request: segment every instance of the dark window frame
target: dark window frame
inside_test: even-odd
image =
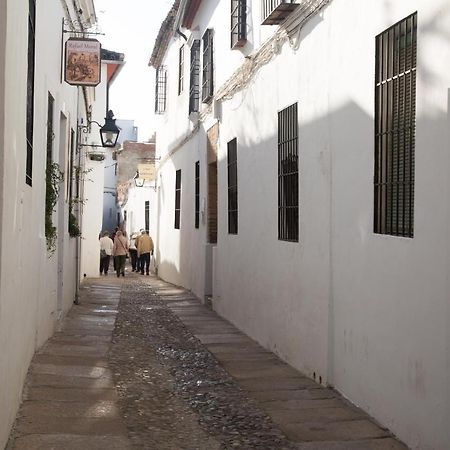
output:
[[[155,80],[155,114],[164,114],[166,110],[167,104],[167,70],[166,66],[160,66],[156,69]]]
[[[247,4],[246,0],[231,0],[231,49],[239,48],[245,45],[247,41]]]
[[[207,103],[212,99],[214,92],[214,66],[213,59],[214,55],[213,48],[214,41],[213,36],[213,29],[207,29],[202,37],[203,45],[202,75],[202,102]]]
[[[237,137],[227,143],[227,171],[228,193],[228,234],[238,234],[238,184],[237,161]]]
[[[175,182],[175,213],[174,228],[176,229],[180,229],[181,207],[181,169],[180,169],[176,171]]]
[[[278,239],[283,241],[294,242],[299,242],[299,185],[298,142],[298,103],[294,104],[278,112]]]
[[[191,49],[190,58],[190,82],[189,105],[189,114],[193,112],[198,112],[200,103],[200,40],[194,40]]]
[[[144,215],[145,229],[148,233],[150,229],[150,201],[145,201],[144,206]]]
[[[195,195],[194,193],[195,199],[195,228],[197,229],[199,228],[200,218],[200,162],[198,161],[196,162],[195,163]]]
[[[26,120],[26,141],[27,145],[26,156],[26,170],[25,183],[32,187],[33,164],[33,150],[34,128],[34,96],[35,70],[36,22],[36,0],[29,0],[28,23],[28,45],[27,68],[27,87]]]
[[[374,165],[374,233],[401,237],[414,238],[415,129],[416,121],[415,108],[416,98],[417,32],[417,11],[376,36],[375,43],[375,113],[374,134],[375,138]]]
[[[178,95],[179,95],[183,92],[184,86],[184,55],[185,47],[183,43],[179,49],[179,63],[178,70],[179,68],[178,85]]]

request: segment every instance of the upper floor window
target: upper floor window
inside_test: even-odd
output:
[[[185,47],[186,46],[182,45],[179,50],[179,69],[178,88],[178,92],[179,96],[183,91],[184,87],[184,53]]]
[[[298,154],[298,122],[297,103],[286,108],[278,113],[278,236],[279,240],[298,242],[299,238],[299,197],[298,193],[299,183]]]
[[[228,230],[229,234],[238,234],[238,191],[237,168],[237,139],[235,138],[227,143],[227,155],[228,177]]]
[[[198,160],[196,163],[195,161],[195,228],[199,228],[200,216],[200,164]]]
[[[199,110],[200,86],[199,88],[200,80],[200,40],[194,40],[193,44],[191,48],[190,63],[190,81],[189,104],[189,113],[194,112],[198,112]]]
[[[203,62],[202,85],[202,102],[208,102],[212,97],[214,92],[213,77],[213,32],[211,29],[207,29],[204,34],[202,39],[203,41]]]
[[[26,139],[27,143],[26,164],[26,183],[31,186],[32,184],[33,149],[34,121],[34,89],[35,67],[35,36],[36,14],[36,0],[29,0],[28,25],[28,46],[27,69],[27,96],[26,119]]]
[[[247,4],[246,0],[231,0],[231,48],[235,48],[242,47],[245,43],[247,39],[247,31],[246,14],[247,16],[246,8]]]
[[[155,86],[155,114],[163,114],[166,110],[166,100],[167,78],[167,71],[165,66],[160,66],[156,69]]]
[[[181,197],[181,169],[176,171],[175,190],[175,215],[174,228],[176,229],[180,229]]]
[[[417,13],[414,13],[391,27],[376,37],[375,111],[374,213],[374,232],[379,233],[412,238],[414,233],[414,187],[416,83],[417,25]]]

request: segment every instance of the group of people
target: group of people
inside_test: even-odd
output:
[[[149,275],[151,255],[153,254],[154,247],[152,239],[146,230],[141,229],[140,233],[134,232],[131,236],[129,241],[126,235],[126,232],[120,229],[116,229],[111,238],[109,231],[103,231],[99,240],[100,246],[100,275],[104,274],[107,275],[109,268],[111,256],[113,257],[114,267],[117,277],[125,276],[125,265],[128,254],[131,260],[132,272]]]

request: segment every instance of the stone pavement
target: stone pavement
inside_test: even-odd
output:
[[[62,327],[34,358],[28,375],[22,404],[7,449],[12,450],[85,449],[89,450],[166,449],[206,450],[236,448],[246,449],[357,450],[403,450],[407,448],[360,410],[343,399],[334,391],[320,386],[290,367],[198,301],[190,292],[166,283],[155,277],[128,274],[124,279],[111,275],[95,280],[88,280],[81,291],[80,304],[73,307]],[[232,410],[237,401],[243,413]],[[223,395],[230,398],[230,404],[226,406]],[[264,437],[259,440],[253,437],[258,433]],[[217,413],[234,417],[217,417]],[[248,433],[245,439],[236,435]]]

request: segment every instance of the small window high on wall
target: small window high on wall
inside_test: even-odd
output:
[[[156,69],[155,88],[155,114],[163,114],[166,110],[166,100],[167,78],[167,71],[165,66],[161,66]]]
[[[247,14],[246,9],[247,4],[246,0],[231,0],[231,48],[237,48],[241,47],[246,44],[247,36],[247,27],[246,18]]]

